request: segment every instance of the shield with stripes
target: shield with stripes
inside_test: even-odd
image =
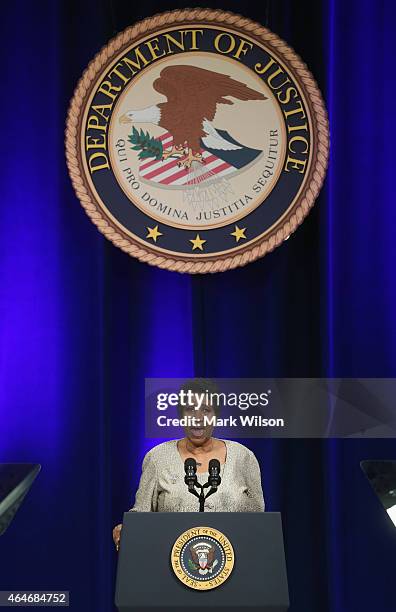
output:
[[[205,147],[201,140],[201,147],[202,163],[194,161],[190,168],[184,168],[180,163],[180,157],[169,157],[160,161],[153,157],[142,160],[139,166],[139,176],[145,182],[177,189],[182,189],[215,182],[239,171],[249,165],[261,155],[262,151],[247,147],[236,141],[226,131],[218,130],[222,137],[230,143],[238,145],[238,150],[216,150]],[[173,145],[173,136],[168,132],[155,139],[161,141],[164,150],[170,150]]]

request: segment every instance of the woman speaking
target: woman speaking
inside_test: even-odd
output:
[[[204,485],[208,479],[209,462],[216,458],[220,464],[221,484],[214,495],[210,496],[205,505],[205,511],[218,512],[264,512],[264,501],[261,483],[260,469],[256,458],[252,452],[243,445],[233,441],[223,440],[212,437],[213,426],[205,424],[205,416],[209,422],[210,417],[217,416],[218,408],[208,405],[202,405],[198,410],[193,406],[179,407],[179,416],[194,417],[194,426],[185,428],[185,438],[164,442],[151,449],[144,458],[141,477],[134,505],[130,512],[194,512],[199,510],[199,500],[189,492],[184,479],[184,460],[191,458],[195,460],[197,468],[196,474],[199,484]],[[202,393],[203,389],[202,382],[194,381],[185,385],[183,389],[192,389],[194,393]],[[114,542],[118,550],[122,525],[117,525],[113,531]]]

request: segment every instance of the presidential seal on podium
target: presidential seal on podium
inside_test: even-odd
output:
[[[194,527],[181,534],[177,539],[172,549],[171,556],[171,563],[174,573],[181,582],[192,589],[203,590],[213,589],[224,583],[230,575],[234,566],[234,550],[228,538],[218,530],[208,527]]]
[[[191,9],[168,12],[145,20],[120,33],[96,56],[82,76],[70,105],[66,131],[66,149],[69,172],[76,192],[87,213],[103,234],[122,250],[144,262],[180,272],[199,273],[222,271],[246,264],[266,254],[287,239],[308,214],[323,183],[328,159],[328,127],[326,111],[315,81],[304,64],[288,45],[267,29],[243,17],[219,10]]]

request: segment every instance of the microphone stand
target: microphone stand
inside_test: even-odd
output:
[[[199,499],[199,512],[204,512],[204,508],[206,500],[208,497],[216,492],[218,487],[211,484],[211,477],[209,477],[208,482],[203,485],[202,486],[199,482],[195,482],[194,485],[188,487],[189,492],[195,496]],[[209,488],[210,486],[211,488],[205,496],[205,489]],[[195,487],[201,489],[199,494],[195,489]]]
[[[217,487],[215,488],[211,487],[210,491],[205,495],[204,490],[210,486],[209,481],[203,485],[200,485],[200,483],[196,483],[201,489],[199,496],[200,507],[199,508],[199,512],[204,512],[204,508],[206,499],[211,495],[217,491]]]
[[[196,463],[194,459],[190,458],[185,461],[185,472],[186,470],[185,483],[187,484],[189,492],[199,499],[199,512],[204,512],[205,501],[208,497],[216,492],[221,482],[220,471],[220,465],[219,461],[214,459],[209,462],[209,470],[208,481],[203,485],[199,484],[196,474]],[[207,494],[205,496],[205,489],[209,488],[211,487]],[[199,494],[196,489],[200,489]]]

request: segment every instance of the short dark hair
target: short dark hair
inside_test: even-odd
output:
[[[218,394],[219,390],[216,384],[212,379],[198,378],[187,380],[182,386],[181,384],[180,391],[189,392],[203,394],[207,393],[210,397],[211,394]],[[216,403],[212,407],[217,417],[221,411],[221,407],[218,402],[214,402]],[[178,403],[178,410],[179,416],[182,416],[183,410],[186,407]]]

